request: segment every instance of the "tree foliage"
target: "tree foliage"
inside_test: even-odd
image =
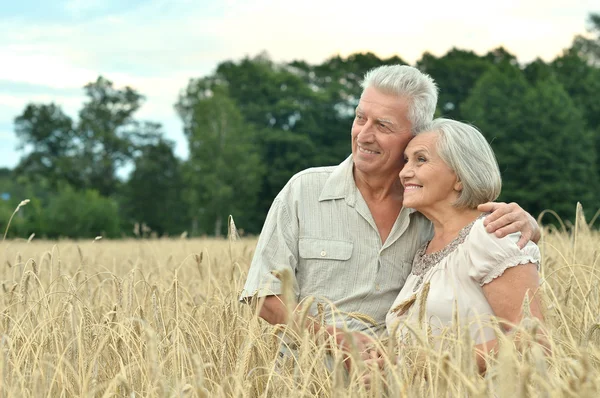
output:
[[[198,222],[194,224],[196,230],[206,233],[213,233],[218,236],[224,232],[228,215],[238,213],[243,220],[245,213],[254,208],[264,170],[252,125],[246,124],[236,104],[228,95],[224,87],[215,84],[209,91],[204,90],[203,82],[190,82],[187,93],[196,93],[196,100],[183,105],[189,98],[180,99],[179,111],[186,122],[184,127],[190,150],[189,159],[185,164],[185,178],[189,204],[190,216]]]
[[[518,67],[506,64],[488,70],[478,82],[462,107],[466,115],[483,133],[491,143],[496,154],[503,178],[502,200],[516,201],[535,215],[546,209],[555,210],[560,216],[572,218],[575,208],[573,204],[580,200],[587,208],[594,209],[598,204],[593,191],[598,183],[598,176],[595,172],[595,152],[592,135],[586,130],[584,118],[560,83],[548,69],[543,72],[536,66],[529,69],[533,82],[528,82],[524,74]],[[538,75],[535,79],[534,68]]]
[[[253,235],[259,233],[268,209],[277,193],[294,173],[309,167],[340,164],[351,152],[350,129],[365,73],[378,65],[407,63],[398,56],[381,58],[369,51],[345,56],[335,55],[316,65],[300,60],[277,64],[265,53],[235,61],[223,60],[212,74],[191,78],[174,105],[182,121],[190,155],[184,160],[175,157],[173,145],[159,124],[135,118],[145,98],[133,87],[118,87],[102,75],[83,87],[86,99],[75,119],[65,114],[57,103],[29,104],[15,119],[15,130],[23,156],[15,170],[0,171],[0,227],[22,199],[33,199],[14,221],[11,236],[24,236],[33,232],[44,237],[132,234],[134,224],[143,224],[158,235],[201,234],[223,235],[228,214],[234,216],[237,225]],[[415,65],[435,79],[440,89],[437,115],[470,122],[480,128],[496,152],[503,178],[502,200],[516,201],[535,216],[548,208],[569,219],[578,200],[592,213],[600,206],[597,194],[600,190],[600,50],[600,14],[590,14],[588,34],[575,37],[571,46],[549,63],[539,59],[524,65],[502,46],[481,55],[457,47],[440,56],[425,52]],[[124,179],[124,169],[132,172]]]

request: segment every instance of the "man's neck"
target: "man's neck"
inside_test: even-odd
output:
[[[355,183],[366,202],[378,202],[392,199],[402,201],[403,192],[403,188],[401,184],[397,173],[390,174],[366,175],[355,168],[354,168],[353,173]]]

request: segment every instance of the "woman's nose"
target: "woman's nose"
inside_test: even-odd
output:
[[[401,179],[406,178],[411,176],[413,173],[413,171],[411,165],[407,162],[406,161],[399,173],[400,180]]]

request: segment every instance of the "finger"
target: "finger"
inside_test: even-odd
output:
[[[367,373],[362,376],[362,381],[364,385],[368,388],[370,386],[371,380],[371,375],[368,373]]]
[[[485,224],[487,233],[492,233],[502,228],[518,223],[522,223],[522,220],[518,220],[516,213],[507,213],[500,216],[495,219],[488,220],[487,224],[483,223]],[[493,213],[486,218],[492,217],[496,213]]]
[[[521,224],[517,222],[505,226],[496,230],[494,233],[496,237],[501,238],[502,238],[510,234],[521,231]]]
[[[532,233],[528,232],[523,232],[518,242],[517,243],[517,247],[518,245],[519,249],[523,249],[531,239],[532,235]]]
[[[488,203],[481,204],[477,206],[478,211],[483,212],[492,212],[498,208],[501,205],[506,204],[502,202],[486,202]]]
[[[478,210],[482,212],[487,212],[492,213],[485,217],[484,222],[484,226],[486,226],[490,223],[495,221],[501,217],[505,215],[510,213],[510,207],[505,203],[501,203],[490,202],[485,204],[478,206]]]

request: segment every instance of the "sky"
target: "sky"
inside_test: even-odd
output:
[[[187,157],[187,146],[179,119],[173,106],[189,79],[210,75],[223,60],[237,60],[266,51],[275,62],[284,62],[299,59],[317,64],[334,55],[346,56],[354,52],[371,51],[381,57],[397,55],[413,65],[426,50],[439,57],[453,47],[471,50],[481,54],[502,45],[522,62],[528,62],[538,57],[550,61],[570,45],[575,35],[585,33],[586,21],[590,12],[600,12],[597,0],[515,0],[493,1],[469,0],[411,2],[374,0],[365,1],[311,0],[294,1],[274,0],[19,0],[0,0],[0,167],[15,167],[23,153],[16,149],[19,142],[14,132],[14,118],[22,113],[28,103],[56,103],[74,120],[85,99],[82,87],[102,74],[118,87],[131,86],[147,98],[135,118],[162,123],[166,137],[176,142],[176,154],[183,159]]]

